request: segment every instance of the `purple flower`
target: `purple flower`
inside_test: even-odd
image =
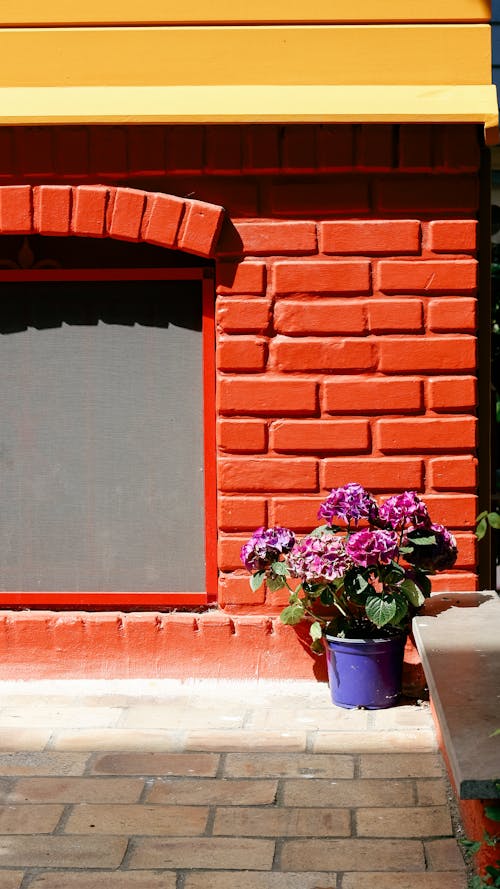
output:
[[[240,557],[248,571],[263,571],[274,562],[278,561],[281,555],[289,552],[295,543],[295,535],[287,528],[276,526],[267,529],[263,527],[257,529],[247,543],[242,547]]]
[[[313,583],[330,582],[343,576],[346,571],[352,566],[350,561],[346,554],[343,538],[327,532],[321,532],[318,536],[310,535],[297,542],[287,557],[287,562],[292,574],[304,582]]]
[[[338,517],[349,523],[353,521],[357,523],[360,518],[370,518],[377,515],[377,504],[370,495],[361,485],[354,483],[349,483],[344,486],[332,490],[329,496],[321,505],[318,515],[319,519],[324,519],[331,525],[334,517]]]
[[[396,558],[398,554],[398,547],[397,536],[393,531],[377,530],[362,530],[351,535],[346,543],[346,550],[348,554],[356,564],[366,567],[372,566],[378,563],[383,564],[389,564],[391,560]]]
[[[394,530],[403,527],[408,522],[417,525],[429,526],[430,520],[427,510],[426,504],[420,499],[414,491],[407,491],[389,498],[379,506],[379,518],[390,525]]]
[[[425,571],[440,571],[452,568],[456,561],[458,552],[456,539],[445,527],[439,524],[431,524],[426,533],[433,533],[436,539],[435,544],[419,545],[414,545],[413,552],[405,556],[407,562],[415,567]],[[418,529],[411,529],[405,539],[405,545],[412,545],[412,531],[414,536],[418,536]]]

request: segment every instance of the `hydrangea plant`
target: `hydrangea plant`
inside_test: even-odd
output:
[[[425,503],[414,491],[407,491],[388,498],[380,504],[360,484],[350,483],[333,490],[320,507],[318,517],[326,522],[299,540],[290,529],[281,527],[259,528],[241,550],[241,560],[251,574],[250,583],[254,591],[265,581],[271,592],[288,587],[290,601],[280,616],[284,624],[294,625],[309,620],[313,651],[323,652],[322,638],[324,634],[352,638],[373,638],[407,631],[411,618],[431,593],[429,575],[453,567],[457,556],[456,540],[444,526],[432,522]]]

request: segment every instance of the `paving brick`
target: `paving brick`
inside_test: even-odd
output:
[[[270,780],[256,780],[202,779],[193,778],[191,779],[157,779],[147,794],[147,802],[156,804],[171,805],[265,805],[274,803],[277,790],[277,782]]]
[[[357,710],[342,710],[338,708],[334,714],[334,721],[331,708],[309,707],[296,707],[296,708],[287,712],[286,717],[287,728],[292,731],[299,728],[308,731],[328,728],[338,730],[350,729],[362,731],[368,727],[368,716],[367,711]],[[249,715],[246,724],[247,729],[266,731],[283,727],[283,713],[278,708],[266,710],[256,710]]]
[[[64,829],[65,834],[126,835],[133,834],[137,835],[200,836],[205,832],[209,807],[125,805],[86,805],[74,806]]]
[[[145,782],[139,778],[109,778],[103,779],[97,778],[49,777],[43,778],[27,777],[18,779],[8,798],[9,803],[33,802],[53,803],[77,803],[81,802],[96,803],[102,802],[133,803],[138,802]]]
[[[178,751],[177,733],[172,738],[172,732],[165,730],[147,730],[114,728],[105,730],[96,730],[82,729],[73,732],[62,730],[55,733],[52,740],[53,750],[84,751],[88,753],[96,750],[103,751],[123,752],[140,751],[160,752],[164,753],[170,750]]]
[[[330,873],[309,872],[300,874],[271,872],[267,873],[257,872],[237,871],[237,889],[320,889],[336,889],[337,883],[337,875]],[[226,871],[208,872],[208,871],[188,873],[184,885],[185,889],[235,889],[235,873]]]
[[[433,805],[445,805],[448,795],[447,786],[443,778],[418,779],[416,782],[417,803],[422,806]]]
[[[23,776],[41,776],[45,775],[66,776],[81,776],[85,769],[88,758],[85,754],[60,753],[54,752],[20,752],[0,754],[0,774],[6,776],[10,775]]]
[[[67,706],[54,707],[49,705],[31,706],[29,713],[29,725],[35,727],[69,727],[77,724],[90,727],[106,727],[115,725],[121,715],[121,710],[117,708],[84,708],[73,706]],[[0,710],[0,726],[7,727],[21,724],[26,717],[26,709],[22,706],[17,707],[5,707]]]
[[[59,872],[44,872],[33,878],[30,885],[36,889],[176,889],[177,875],[173,872],[154,873],[149,870],[130,872],[120,870],[113,872],[108,871],[85,873],[77,873],[69,871]],[[10,889],[10,886],[2,887],[2,889]]]
[[[448,871],[461,872],[464,870],[464,863],[463,856],[457,842],[454,838],[444,838],[442,839],[430,840],[424,843],[425,850],[428,868],[432,871],[440,871],[444,870]]]
[[[442,767],[440,757],[436,755],[419,753],[411,754],[392,754],[366,754],[361,756],[359,762],[359,773],[361,778],[378,778],[441,777],[442,773]]]
[[[11,836],[8,843],[4,842],[2,850],[2,865],[6,867],[37,867],[78,868],[89,870],[96,868],[118,868],[127,848],[127,839],[120,837],[74,837],[40,835],[42,836]]]
[[[170,753],[166,754],[156,753],[137,754],[129,753],[107,754],[96,758],[92,765],[91,773],[103,775],[165,775],[209,777],[215,776],[219,762],[219,757],[211,753]]]
[[[24,877],[24,871],[18,871],[2,870],[0,873],[2,889],[19,889],[19,888]]]
[[[314,755],[306,754],[290,755],[277,753],[273,754],[242,754],[232,753],[225,758],[224,775],[233,778],[243,777],[250,778],[279,777],[328,778],[352,778],[354,774],[354,762],[352,756],[345,755]]]
[[[307,737],[306,732],[290,731],[268,731],[264,733],[250,731],[246,729],[238,730],[219,731],[215,730],[187,731],[184,741],[185,750],[216,750],[220,752],[229,751],[260,750],[265,752],[274,750],[296,752],[306,751]]]
[[[282,870],[305,871],[324,866],[325,870],[346,870],[355,864],[357,871],[370,871],[376,861],[381,871],[397,871],[403,868],[407,871],[421,871],[425,869],[425,862],[422,843],[415,841],[396,839],[357,839],[313,839],[289,840],[284,842],[281,859]]]
[[[28,728],[12,727],[10,728],[0,728],[0,751],[41,751],[46,747],[52,733],[50,729],[36,729]]]
[[[16,806],[9,805],[0,807],[0,834],[49,834],[56,828],[63,812],[63,807],[56,805],[38,805],[34,806],[28,805]]]
[[[317,808],[244,808],[229,807],[216,809],[213,834],[225,836],[281,837],[290,836],[313,836],[346,837],[351,835],[351,819],[349,810]]]
[[[358,809],[355,814],[357,835],[367,837],[399,837],[403,838],[418,837],[427,837],[431,835],[450,835],[452,831],[451,818],[447,807],[443,806],[439,807],[427,806],[421,808],[413,806],[406,808],[388,808],[380,809],[372,808]]]
[[[188,839],[145,839],[135,841],[129,861],[129,869],[149,867],[154,868],[186,868],[271,870],[275,846],[274,841],[259,839],[238,839],[232,838],[199,838],[195,841]]]
[[[312,746],[313,753],[338,752],[386,752],[389,747],[393,752],[414,752],[418,750],[425,752],[435,752],[437,748],[436,736],[432,727],[397,732],[397,731],[366,730],[362,732],[351,732],[347,731],[335,732],[320,731],[315,734]]]
[[[195,728],[237,728],[242,726],[244,715],[243,708],[233,701],[223,713],[217,709],[201,706],[191,706],[187,712],[184,706],[173,703],[170,707],[162,707],[154,704],[135,707],[126,714],[122,723],[124,728],[139,728],[144,725],[154,728],[168,728],[174,731],[181,722],[184,729]],[[150,754],[150,762],[145,761],[144,765],[155,774],[189,775],[194,774],[214,776],[217,766],[217,759],[214,755],[210,758],[203,754],[191,754],[189,758],[184,754],[164,755],[156,768],[155,758],[160,758],[160,754]],[[241,561],[235,567],[242,568]]]
[[[340,780],[333,782],[322,779],[312,779],[306,782],[294,779],[283,781],[283,794],[284,804],[288,806],[316,806],[320,798],[324,806],[349,807],[369,806],[376,807],[407,806],[413,803],[413,789],[411,781],[401,781],[373,780],[369,779],[348,781]]]
[[[452,872],[432,873],[414,873],[410,874],[401,872],[389,874],[377,872],[370,873],[344,873],[343,878],[343,889],[364,889],[368,886],[373,886],[377,889],[466,889],[466,875],[462,876]]]

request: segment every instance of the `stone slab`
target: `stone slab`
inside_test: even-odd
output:
[[[413,624],[416,643],[423,665],[458,795],[462,799],[497,798],[499,794],[494,782],[500,780],[500,736],[493,737],[493,732],[500,727],[500,597],[494,592],[442,594],[433,597],[428,601],[425,613],[415,618]]]

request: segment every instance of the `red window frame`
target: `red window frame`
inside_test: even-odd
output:
[[[206,267],[189,268],[49,269],[27,270],[0,270],[0,285],[5,282],[116,281],[164,280],[169,281],[200,281],[202,292],[202,341],[203,389],[205,527],[206,592],[152,592],[46,591],[0,591],[0,605],[20,606],[33,605],[94,606],[119,608],[133,606],[140,610],[141,606],[203,605],[215,601],[217,597],[217,576],[216,469],[215,437],[216,433],[215,402],[215,305],[213,270]]]

